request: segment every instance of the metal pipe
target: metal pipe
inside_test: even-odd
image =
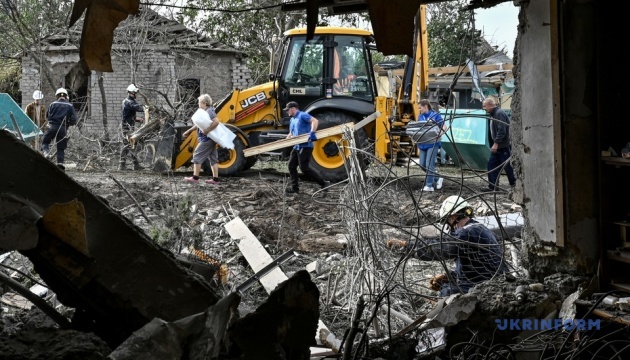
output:
[[[18,125],[17,121],[14,116],[12,112],[10,110],[9,115],[13,123],[15,129],[18,134],[21,141],[25,141],[20,129]]]

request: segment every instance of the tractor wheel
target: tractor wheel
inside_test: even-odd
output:
[[[244,143],[240,135],[237,135],[233,142],[234,144],[234,149],[218,148],[219,168],[219,172],[220,176],[234,176],[245,169],[247,162],[247,158],[245,157],[243,152],[245,148]]]
[[[343,162],[350,154],[350,150],[340,150],[336,143],[342,140],[344,134],[339,134],[318,140],[314,144],[311,162],[311,166],[321,174],[323,178],[332,182],[338,182],[347,179],[347,172]],[[355,122],[356,119],[344,113],[332,112],[324,112],[313,116],[319,120],[318,130],[332,127],[350,122]],[[357,148],[364,149],[368,147],[368,137],[364,129],[358,129],[354,134]],[[364,160],[362,154],[358,153],[362,166],[367,165]],[[349,144],[344,139],[344,145]]]

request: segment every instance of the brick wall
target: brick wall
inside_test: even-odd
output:
[[[49,65],[52,70],[50,75],[55,86],[51,86],[48,80],[40,76],[39,66],[32,57],[26,56],[22,58],[22,77],[20,81],[20,89],[22,93],[22,108],[24,109],[29,103],[33,101],[32,97],[34,90],[41,90],[44,95],[43,103],[47,105],[55,100],[55,93],[56,89],[65,85],[64,77],[79,60],[78,50],[75,47],[67,51],[54,52],[49,59]]]
[[[235,88],[246,88],[251,86],[251,72],[247,67],[244,60],[229,52],[207,50],[201,51],[180,51],[163,47],[143,52],[143,59],[136,66],[136,84],[147,89],[156,89],[167,95],[171,103],[177,107],[178,89],[178,80],[187,79],[198,79],[201,87],[201,94],[209,93],[215,102],[222,98]],[[115,136],[121,119],[121,103],[127,95],[126,88],[134,80],[131,68],[125,55],[112,51],[112,65],[115,72],[102,74],[105,92],[107,127],[111,137]],[[41,78],[42,90],[45,96],[44,103],[48,104],[55,99],[54,93],[57,87],[66,86],[66,75],[79,60],[78,52],[75,48],[64,51],[49,52],[49,59],[53,61],[52,69],[56,88],[47,86],[48,82]],[[102,108],[103,98],[98,83],[98,73],[92,72],[87,81],[87,97],[89,104],[83,129],[85,133],[102,134],[104,129]],[[22,79],[20,85],[22,92],[22,108],[32,101],[32,92],[38,88],[40,76],[35,60],[24,56],[22,63]],[[151,104],[169,111],[171,116],[185,117],[184,112],[176,113],[166,105],[166,102],[162,96],[153,91],[147,90],[143,92],[148,97]],[[138,103],[144,104],[142,97],[138,96]]]

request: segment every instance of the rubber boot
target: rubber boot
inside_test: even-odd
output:
[[[118,170],[121,171],[127,170],[126,165],[126,163],[124,162],[120,162],[119,165]]]

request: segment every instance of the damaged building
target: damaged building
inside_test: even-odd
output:
[[[197,107],[197,98],[206,92],[216,101],[235,88],[245,88],[251,86],[251,72],[246,65],[245,54],[225,44],[205,37],[148,9],[136,17],[132,17],[122,22],[116,30],[111,55],[111,65],[113,72],[86,72],[78,66],[80,57],[79,43],[83,25],[81,21],[61,35],[51,36],[42,40],[41,47],[25,54],[22,60],[22,74],[20,85],[23,106],[31,102],[31,94],[38,89],[44,92],[44,104],[54,101],[55,90],[62,86],[70,91],[70,99],[84,119],[83,129],[95,133],[102,133],[104,124],[100,119],[106,119],[109,131],[114,133],[119,125],[120,103],[126,96],[126,88],[134,81],[152,105],[160,108],[172,115],[189,116]],[[40,61],[46,66],[46,73],[41,72]]]
[[[366,238],[352,239],[347,254],[373,262],[353,264],[362,271],[347,288],[337,284],[331,271],[326,285],[318,289],[310,283],[343,259],[332,255],[309,269],[311,275],[299,270],[269,296],[269,303],[256,308],[259,328],[250,323],[253,318],[233,316],[238,305],[237,293],[221,298],[195,274],[182,268],[170,255],[162,253],[150,240],[108,209],[104,201],[65,179],[46,188],[34,179],[31,168],[18,166],[27,162],[51,172],[50,177],[62,176],[54,166],[31,154],[11,136],[0,134],[0,150],[19,155],[0,159],[3,169],[19,169],[2,179],[4,217],[15,221],[7,209],[30,221],[23,223],[20,243],[7,236],[2,242],[3,247],[26,253],[49,284],[67,295],[65,301],[81,309],[89,329],[98,329],[111,347],[134,341],[171,339],[175,353],[192,358],[213,358],[216,347],[201,353],[202,346],[227,340],[240,348],[231,358],[236,358],[297,359],[313,357],[312,343],[326,346],[337,353],[314,358],[369,355],[375,358],[469,357],[572,358],[627,358],[628,295],[630,280],[625,276],[630,268],[626,230],[629,221],[628,194],[623,185],[627,182],[630,160],[621,156],[630,137],[621,101],[627,97],[626,74],[611,76],[605,53],[619,45],[624,13],[598,1],[529,0],[512,2],[521,8],[513,71],[516,86],[511,100],[513,163],[519,176],[514,198],[522,207],[523,229],[517,236],[509,236],[515,245],[509,260],[515,270],[473,288],[468,294],[437,299],[426,294],[396,294],[399,284],[380,288],[383,273],[392,268],[384,256],[374,256]],[[414,13],[423,1],[353,1],[370,12],[378,49],[385,53],[409,53]],[[54,204],[67,201],[76,197],[82,205],[70,203],[79,224],[85,224],[87,237],[69,236],[44,220]],[[343,343],[321,331],[317,321],[327,308],[343,311],[347,334],[335,334]],[[301,2],[312,26],[317,21],[316,1]],[[349,228],[360,225],[364,235],[380,231],[367,220],[344,224]],[[147,274],[142,265],[149,259],[160,262],[162,274]],[[102,245],[111,242],[133,247],[124,256]],[[470,1],[470,8],[490,7],[504,1]],[[426,264],[410,260],[404,269],[420,270]],[[112,220],[125,236],[110,238]],[[418,315],[411,318],[400,309],[409,309],[412,301]],[[186,309],[173,307],[170,300],[190,302]],[[256,273],[268,264],[250,264]],[[138,285],[146,290],[141,295],[130,290]],[[388,31],[392,23],[401,24],[398,32]],[[290,334],[295,322],[305,325]],[[112,358],[124,358],[120,347]],[[251,206],[265,198],[261,191]],[[169,296],[157,298],[151,295],[159,292]],[[57,257],[58,251],[75,256]],[[245,240],[250,234],[233,236]],[[546,319],[561,319],[559,325]]]

